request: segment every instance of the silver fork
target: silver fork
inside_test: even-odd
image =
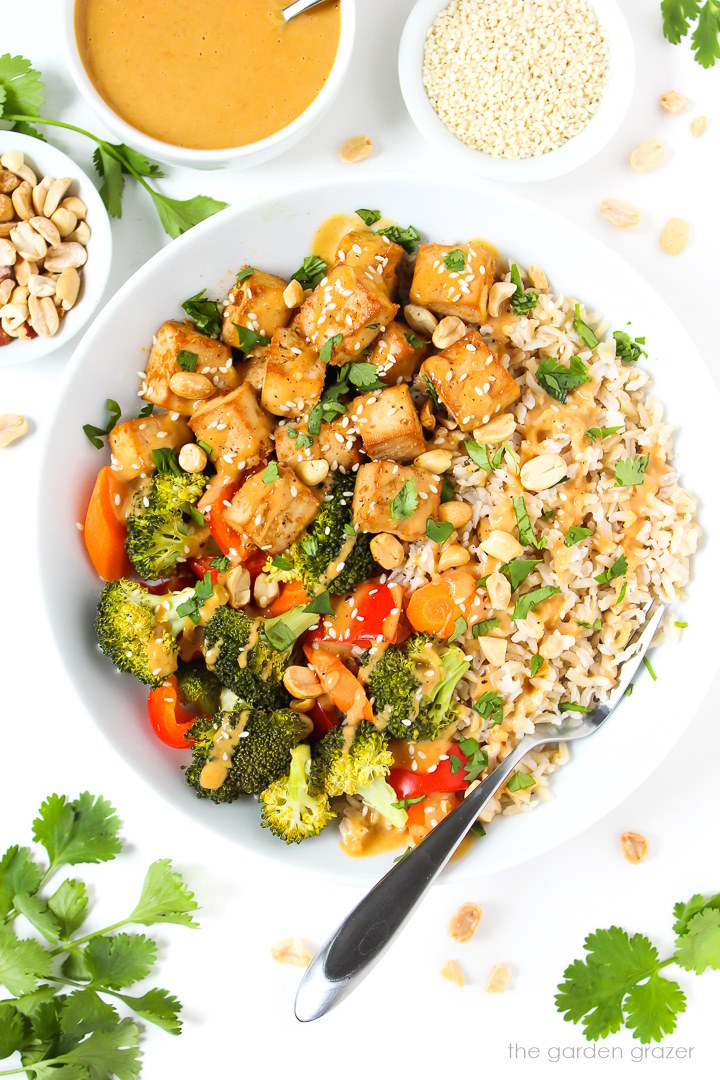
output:
[[[623,663],[618,684],[611,693],[608,701],[583,714],[572,713],[573,720],[558,725],[538,724],[532,734],[525,736],[504,761],[414,848],[397,862],[354,909],[314,958],[300,983],[295,1002],[295,1016],[304,1022],[319,1018],[348,996],[388,949],[488,803],[527,753],[538,746],[575,740],[591,735],[602,726],[623,698],[656,632],[664,613],[664,604],[649,604],[645,611],[646,620],[634,637],[635,652]]]
[[[316,6],[325,0],[296,0],[282,10],[282,14],[286,22]]]

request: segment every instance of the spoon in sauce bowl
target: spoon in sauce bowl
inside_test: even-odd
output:
[[[325,2],[325,0],[296,0],[282,10],[282,15],[286,22],[318,5],[320,3]]]

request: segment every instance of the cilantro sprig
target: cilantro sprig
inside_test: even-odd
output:
[[[580,358],[576,357],[571,358],[570,365],[566,367],[553,357],[544,357],[539,363],[535,373],[535,378],[540,385],[549,395],[562,404],[566,403],[568,393],[591,380],[586,366]]]
[[[537,305],[538,295],[535,291],[531,290],[524,291],[519,269],[514,262],[511,267],[511,282],[516,285],[516,290],[510,299],[510,304],[514,313],[518,315],[527,315]]]
[[[45,96],[45,88],[39,73],[27,58],[6,53],[0,57],[0,118],[11,124],[14,130],[39,138],[43,138],[35,125],[56,127],[79,134],[93,141],[97,145],[93,155],[93,164],[101,179],[100,194],[111,217],[120,218],[122,214],[122,200],[126,176],[132,176],[148,193],[152,199],[164,230],[174,239],[199,222],[223,209],[228,204],[203,195],[184,200],[173,199],[151,186],[147,178],[158,179],[164,176],[160,166],[139,152],[122,143],[111,143],[78,126],[39,115]]]
[[[193,916],[198,904],[168,858],[155,861],[148,871],[137,903],[129,915],[101,929],[83,933],[89,912],[89,893],[84,881],[69,876],[49,887],[51,879],[64,867],[112,861],[121,851],[120,822],[110,802],[86,792],[73,800],[54,793],[43,804],[33,824],[33,839],[44,851],[44,858],[31,848],[13,844],[0,859],[0,983],[9,994],[0,1003],[0,1059],[19,1053],[22,1067],[3,1071],[2,1075],[23,1072],[37,1080],[58,1076],[69,1080],[115,1076],[122,1080],[133,1080],[140,1072],[140,1029],[134,1018],[121,1019],[114,1005],[119,1002],[137,1018],[154,1024],[172,1034],[181,1033],[180,1002],[165,989],[152,988],[139,995],[127,993],[127,989],[150,975],[157,957],[157,943],[145,933],[127,932],[126,927],[148,927],[168,922],[196,928]],[[20,915],[33,927],[35,937],[19,937],[13,924]]]
[[[661,5],[663,32],[667,40],[676,45],[686,37],[690,30],[691,23],[695,26],[691,38],[691,43],[696,61],[705,68],[714,66],[716,59],[720,58],[720,5],[717,0],[707,0],[703,3],[699,0],[662,0]]]
[[[643,1043],[659,1042],[676,1029],[679,1015],[686,1009],[686,996],[679,984],[661,974],[663,969],[673,964],[686,971],[701,975],[707,970],[720,970],[720,894],[706,897],[696,893],[689,901],[677,903],[674,908],[674,952],[661,961],[657,948],[646,936],[639,934],[630,935],[618,926],[597,930],[585,939],[585,959],[575,961],[567,967],[555,998],[556,1007],[566,1020],[582,1024],[585,1036],[590,1042],[605,1038],[624,1027]]]
[[[88,439],[95,448],[99,449],[103,449],[104,445],[103,440],[117,424],[120,419],[121,413],[121,409],[117,401],[113,399],[107,399],[105,404],[106,406],[107,418],[105,427],[100,427],[90,424],[85,424],[82,429]]]
[[[391,518],[396,521],[409,519],[416,510],[419,504],[419,500],[415,481],[411,476],[402,486],[391,502],[390,507]]]

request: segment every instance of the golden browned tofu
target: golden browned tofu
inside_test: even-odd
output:
[[[111,466],[123,480],[130,480],[156,472],[156,467],[152,453],[153,449],[170,448],[178,448],[193,441],[193,435],[186,423],[181,420],[172,420],[168,414],[162,414],[126,421],[113,428],[108,437],[111,454]]]
[[[375,285],[381,281],[389,295],[393,295],[397,285],[398,268],[404,253],[403,248],[386,237],[378,235],[366,227],[357,227],[343,236],[337,248],[336,263],[351,267],[360,277],[364,272]]]
[[[292,313],[285,305],[283,294],[288,283],[280,277],[255,269],[251,275],[240,282],[233,285],[229,291],[225,308],[221,337],[226,344],[234,347],[238,346],[237,324],[271,339],[275,330],[288,324]]]
[[[362,465],[358,470],[353,501],[353,520],[358,531],[374,533],[389,532],[406,542],[425,539],[428,518],[438,519],[441,494],[441,479],[428,471],[412,466],[403,466],[384,460]],[[406,518],[401,517],[402,510],[393,518],[392,503],[404,488],[405,497],[403,501],[407,510],[412,510]]]
[[[274,415],[298,417],[309,411],[319,400],[323,389],[326,372],[326,366],[315,351],[291,327],[276,330],[266,352],[267,363],[261,398],[262,406]]]
[[[472,324],[481,323],[486,316],[488,292],[494,281],[495,267],[495,258],[476,241],[471,241],[465,245],[447,245],[431,244],[419,246],[410,292],[410,302],[428,308],[439,316],[455,315]],[[449,269],[443,260],[454,251],[461,252],[465,259],[463,268],[459,270]]]
[[[249,383],[245,383],[229,394],[211,399],[196,408],[189,423],[197,439],[201,440],[212,448],[210,459],[220,473],[231,479],[244,469],[258,463],[269,448],[273,422],[258,402],[256,392]]]
[[[392,320],[399,306],[391,302],[383,285],[374,285],[365,274],[361,280],[349,266],[335,265],[303,304],[296,315],[293,325],[319,352],[326,341],[337,337],[329,362],[338,365],[357,359],[362,350],[371,344],[379,334]]]
[[[275,446],[277,458],[281,463],[293,466],[302,461],[320,459],[327,459],[331,471],[349,472],[359,465],[361,458],[360,450],[361,440],[349,418],[346,414],[330,423],[322,422],[319,435],[310,437],[308,433],[308,420],[304,419],[292,423],[279,425],[275,432]]]
[[[504,411],[521,397],[520,387],[493,355],[477,331],[469,330],[463,338],[436,355],[427,358],[422,364],[421,371],[432,383],[440,399],[463,430],[471,430],[488,422],[496,414]]]
[[[413,404],[408,384],[402,383],[379,391],[373,391],[355,399],[350,408],[351,418],[363,441],[363,448],[370,458],[407,462],[422,454],[426,448],[423,432],[418,415]]]
[[[262,349],[250,354],[247,359],[236,364],[236,369],[241,383],[249,383],[260,394],[264,383],[267,365],[267,349]]]
[[[256,473],[247,480],[235,495],[223,516],[228,525],[242,533],[255,545],[265,551],[275,554],[283,551],[297,538],[316,516],[321,502],[320,497],[298,479],[290,467],[278,467],[278,478],[268,483],[263,479],[267,470]]]
[[[170,381],[173,375],[183,371],[190,371],[206,376],[220,392],[232,390],[239,384],[239,377],[233,366],[232,355],[229,347],[221,342],[195,331],[190,324],[167,321],[159,329],[154,337],[142,383],[142,396],[145,400],[170,411],[190,415],[195,401],[180,397],[170,390]],[[190,353],[184,368],[176,358],[180,352]]]
[[[411,382],[420,364],[430,350],[430,341],[416,334],[402,320],[394,319],[376,340],[365,358],[377,366],[379,378],[389,386],[402,382]]]

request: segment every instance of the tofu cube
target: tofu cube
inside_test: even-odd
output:
[[[361,440],[346,415],[328,423],[322,421],[319,436],[308,436],[308,423],[307,419],[290,424],[278,426],[275,432],[275,444],[276,454],[279,462],[292,466],[302,461],[323,459],[328,461],[331,472],[338,471],[345,473],[357,468],[361,460]]]
[[[422,361],[430,351],[430,341],[416,334],[402,320],[394,319],[376,340],[365,358],[377,366],[379,378],[389,386],[402,382],[411,382]]]
[[[464,337],[441,352],[426,359],[422,364],[421,373],[430,379],[441,401],[455,418],[462,429],[467,431],[487,423],[495,415],[504,411],[521,397],[520,387],[491,352],[477,331],[470,329]]]
[[[425,539],[427,520],[431,518],[438,519],[441,494],[441,479],[428,471],[416,467],[399,465],[386,461],[379,461],[359,466],[353,501],[353,520],[358,531],[374,533],[389,532],[405,542]],[[417,507],[406,519],[392,518],[391,503],[406,484],[412,479],[417,497]]]
[[[228,525],[246,536],[248,540],[259,548],[273,554],[281,553],[299,536],[315,517],[320,506],[321,499],[316,493],[299,481],[292,469],[280,466],[278,479],[266,484],[263,479],[264,472],[256,473],[245,482],[234,496],[223,516]]]
[[[217,470],[229,479],[233,479],[244,469],[258,463],[269,449],[273,422],[260,405],[255,391],[249,383],[245,383],[225,396],[213,398],[197,407],[188,423],[197,438],[212,447],[210,458]]]
[[[364,227],[359,227],[345,234],[340,241],[336,254],[336,263],[351,267],[360,277],[364,272],[374,284],[381,281],[389,295],[393,294],[397,286],[398,268],[404,253],[403,248],[386,237],[379,235]]]
[[[274,415],[300,417],[319,401],[323,389],[326,372],[326,366],[315,351],[290,327],[276,330],[266,352],[267,363],[261,398],[262,406]]]
[[[335,265],[298,310],[293,325],[311,344],[319,352],[324,343],[335,337],[341,338],[333,347],[329,363],[337,365],[359,359],[360,351],[369,346],[394,317],[399,306],[391,302],[382,283],[373,284],[365,274],[361,279],[350,266]]]
[[[239,384],[239,377],[234,367],[230,348],[223,343],[195,331],[189,324],[167,321],[157,332],[153,340],[142,385],[142,396],[145,400],[169,411],[189,415],[192,411],[194,402],[177,396],[170,389],[170,381],[173,375],[184,370],[177,360],[177,354],[183,351],[195,354],[195,365],[192,370],[209,378],[220,392],[232,390]]]
[[[152,453],[153,449],[168,448],[179,448],[187,443],[193,442],[193,433],[183,420],[172,420],[168,414],[139,418],[121,423],[111,430],[108,438],[111,454],[111,467],[124,480],[130,480],[156,472],[156,467]]]
[[[411,302],[427,308],[439,316],[456,315],[472,325],[484,321],[487,311],[487,301],[489,290],[493,283],[495,272],[495,260],[493,255],[482,247],[479,241],[471,241],[467,244],[458,246],[433,244],[419,246],[410,292]],[[445,265],[444,258],[456,249],[465,255],[465,264],[462,270],[451,270]]]
[[[354,400],[351,406],[350,416],[363,441],[363,448],[370,458],[407,462],[422,454],[426,447],[422,428],[406,382],[380,391],[373,391]]]
[[[238,336],[235,324],[245,327],[270,339],[275,330],[288,324],[292,313],[286,306],[283,295],[288,283],[284,279],[260,270],[254,269],[252,274],[232,286],[228,294],[224,315],[221,338],[229,346],[237,347],[238,343]]]

